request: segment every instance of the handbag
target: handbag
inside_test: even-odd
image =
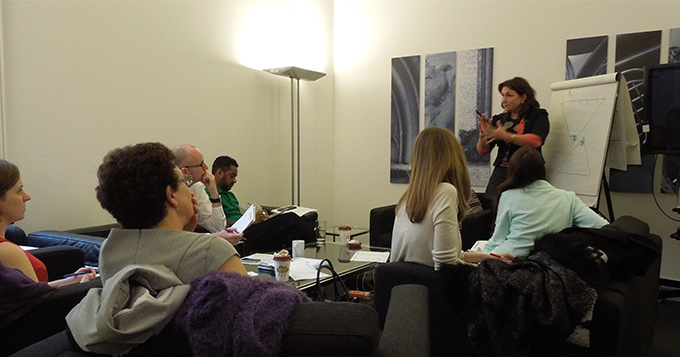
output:
[[[356,298],[350,297],[347,287],[333,267],[332,262],[328,259],[323,259],[320,264],[317,273],[315,285],[316,289],[316,296],[313,301],[356,301]],[[328,285],[332,284],[334,291],[334,300],[327,300],[324,290],[321,284],[320,274],[322,269],[326,268],[331,274],[331,279]]]

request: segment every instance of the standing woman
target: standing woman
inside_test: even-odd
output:
[[[498,153],[493,165],[494,169],[487,186],[485,194],[488,199],[495,199],[497,192],[497,188],[507,177],[507,167],[512,156],[520,147],[525,146],[540,150],[544,143],[549,131],[548,111],[540,108],[540,104],[535,98],[535,91],[525,79],[520,77],[516,77],[498,84],[498,89],[502,97],[502,106],[505,112],[494,116],[490,121],[486,121],[486,113],[478,117],[480,134],[477,144],[477,150],[482,155],[489,154],[494,147],[498,146]]]
[[[402,261],[413,262],[432,267],[437,270],[443,264],[462,261],[461,240],[458,222],[463,218],[468,208],[468,202],[471,192],[471,187],[466,160],[462,147],[450,130],[437,127],[431,127],[422,131],[416,139],[413,150],[409,186],[397,205],[391,249],[391,261]]]
[[[23,190],[23,186],[18,168],[10,162],[0,159],[0,262],[7,267],[19,270],[34,281],[47,281],[48,277],[45,265],[38,259],[31,254],[22,250],[20,247],[4,238],[7,227],[11,224],[24,218],[26,207],[26,202],[32,198]]]

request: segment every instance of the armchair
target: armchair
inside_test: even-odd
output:
[[[489,201],[481,200],[483,209],[482,211],[468,214],[463,220],[461,224],[461,232],[462,246],[463,250],[471,248],[477,240],[488,240],[491,236],[495,217],[491,209],[483,205],[490,204]],[[369,227],[369,238],[371,246],[384,247],[388,248],[391,247],[392,233],[395,217],[395,213],[396,205],[390,205],[373,208],[370,212]]]
[[[598,298],[595,304],[592,320],[589,324],[590,334],[590,348],[578,347],[565,342],[554,348],[553,353],[557,355],[571,355],[600,356],[605,355],[628,356],[639,356],[644,348],[652,345],[654,320],[656,314],[661,254],[641,276],[625,272],[614,272],[606,285],[598,291]],[[429,267],[407,262],[393,262],[377,266],[375,276],[375,306],[381,322],[386,315],[386,303],[389,299],[389,293],[392,287],[401,284],[422,284],[428,286],[430,294],[430,318],[432,356],[449,355],[452,350],[460,351],[461,355],[469,355],[467,338],[463,342],[457,338],[466,332],[466,326],[456,307],[442,296],[442,288],[435,271]],[[646,245],[659,252],[663,249],[660,236],[649,233],[649,226],[644,222],[629,216],[624,216],[602,228],[637,235],[638,239],[644,239]]]

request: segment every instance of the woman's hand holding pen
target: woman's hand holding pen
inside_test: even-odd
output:
[[[75,272],[71,274],[66,274],[63,279],[55,280],[47,283],[51,286],[56,287],[73,284],[74,283],[84,283],[89,281],[97,277],[97,270],[93,267],[82,267]]]
[[[486,119],[486,114],[481,114],[477,111],[478,117],[478,123],[480,139],[482,139],[485,143],[487,139],[487,133],[491,125]]]

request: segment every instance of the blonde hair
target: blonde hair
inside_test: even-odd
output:
[[[422,221],[430,204],[438,184],[446,181],[456,187],[458,203],[457,212],[458,221],[462,220],[469,208],[468,201],[471,194],[471,187],[466,160],[463,149],[453,133],[449,130],[437,127],[431,127],[422,131],[416,139],[412,154],[410,178],[409,186],[397,205],[397,209],[405,204],[406,212],[411,222],[418,223]]]

